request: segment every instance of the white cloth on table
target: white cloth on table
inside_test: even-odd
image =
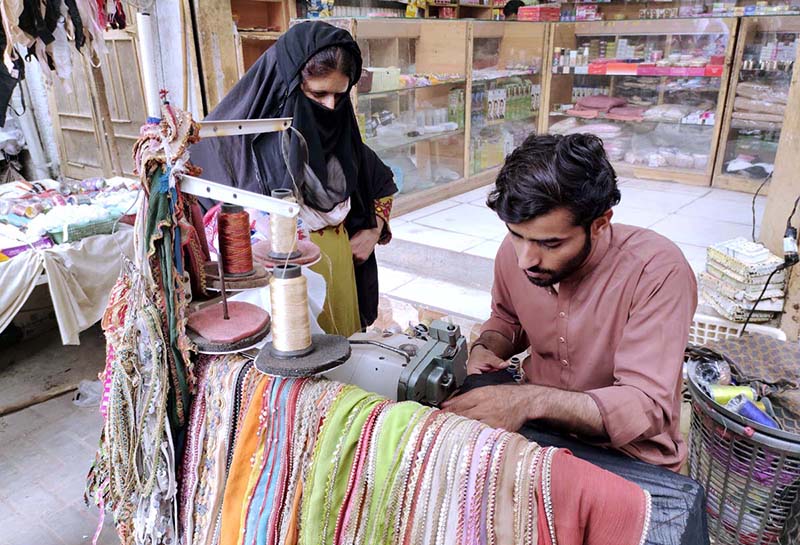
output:
[[[30,250],[0,264],[0,331],[4,331],[22,307],[35,287],[40,274],[46,273],[50,291],[62,341],[66,345],[78,345],[80,332],[90,327],[102,317],[111,290],[119,276],[121,265],[120,250],[131,258],[133,251],[133,229],[124,228],[113,235],[100,235],[89,237],[73,243],[63,244],[44,250]]]

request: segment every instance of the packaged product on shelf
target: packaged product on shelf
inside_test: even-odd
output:
[[[740,96],[737,96],[734,101],[734,111],[745,111],[771,114],[784,115],[787,105],[775,102],[769,102],[765,100],[745,98]]]
[[[737,96],[751,99],[767,101],[771,103],[775,103],[786,104],[788,97],[788,86],[780,85],[772,85],[750,82],[741,82],[737,84],[736,91]]]
[[[629,121],[638,122],[643,120],[643,114],[646,108],[634,106],[621,106],[612,108],[606,115],[606,118],[622,121]]]
[[[579,125],[579,122],[574,118],[571,117],[555,123],[550,126],[548,133],[556,135],[561,135],[565,134],[572,129]]]
[[[691,107],[679,104],[663,104],[654,106],[644,111],[643,116],[645,120],[652,121],[679,122],[691,111]]]

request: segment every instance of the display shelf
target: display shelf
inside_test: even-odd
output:
[[[542,67],[549,27],[545,24],[486,22],[475,21],[472,26],[472,64],[469,125],[469,146],[466,152],[469,162],[469,171],[472,176],[499,166],[508,154],[532,132],[538,132],[540,120],[542,85]]]
[[[800,17],[764,17],[737,19],[703,18],[565,23],[546,23],[419,19],[349,19],[333,23],[351,30],[362,50],[365,68],[395,68],[401,76],[463,74],[460,78],[429,85],[354,94],[354,105],[367,142],[394,172],[400,188],[396,210],[410,210],[492,181],[492,176],[507,154],[532,132],[547,133],[553,125],[569,119],[576,126],[599,124],[613,135],[601,134],[613,164],[621,175],[742,189],[752,186],[753,179],[719,172],[730,142],[739,146],[776,145],[782,134],[780,122],[774,120],[771,131],[745,131],[733,117],[736,85],[740,79],[779,82],[792,78],[793,72],[749,69],[741,63],[755,40],[748,27],[759,21],[759,33],[766,26],[787,29],[787,18],[800,22]],[[711,111],[714,122],[681,122],[678,118],[630,120],[608,118],[601,114],[595,119],[574,118],[560,109],[561,105],[575,105],[580,98],[602,94],[626,100],[628,106],[674,108],[682,116]],[[589,59],[583,68],[568,67],[569,74],[554,74],[552,69],[557,50],[584,52],[587,46]],[[607,59],[623,59],[646,59],[649,63],[619,63],[604,74],[587,73],[601,51],[601,41]],[[442,133],[424,134],[425,128],[444,122],[455,123],[459,129]],[[705,66],[677,66],[699,62],[703,58]],[[656,66],[663,59],[676,66]],[[251,35],[266,41],[265,33]],[[420,136],[403,136],[417,130]]]
[[[402,88],[371,92],[366,92],[358,93],[358,98],[382,98],[396,96],[396,95],[413,93],[422,90],[459,85],[463,85],[466,83],[466,79],[454,79],[436,83],[429,85],[424,85],[412,87],[406,87]]]
[[[389,142],[383,141],[388,139],[377,137],[365,139],[365,143],[377,153],[408,147],[419,143],[448,138],[455,136],[464,135],[464,129],[459,129],[451,131],[444,131],[410,137],[404,136]]]
[[[637,64],[629,63],[634,67],[632,72],[630,71],[609,72],[600,68],[595,68],[593,72],[592,66],[582,67],[558,67],[558,71],[553,71],[553,75],[560,76],[566,76],[585,75],[603,77],[625,76],[628,77],[654,77],[677,78],[696,77],[721,79],[724,68],[722,65],[714,65],[707,67],[700,67],[697,69],[692,69],[688,67],[665,67],[663,70],[658,67],[642,66]]]
[[[631,120],[610,118],[601,113],[598,117],[589,119],[571,115],[563,112],[554,111],[549,114],[552,117],[560,117],[577,119],[580,122],[588,123],[601,121],[605,122],[638,125],[649,125],[658,124],[675,125],[689,127],[699,127],[707,129],[713,129],[716,123],[707,123],[685,122],[678,120],[666,120],[662,119],[656,120],[649,119],[635,120]]]
[[[671,167],[667,168],[661,167],[652,167],[627,163],[622,161],[612,161],[612,165],[620,176],[637,178],[660,181],[669,181],[682,183],[690,185],[705,186],[709,185],[708,177],[705,172],[694,170]]]
[[[746,18],[741,21],[738,43],[729,84],[727,108],[722,130],[722,137],[718,152],[714,177],[716,186],[743,191],[754,192],[773,169],[779,142],[783,133],[783,120],[786,113],[786,102],[791,86],[797,77],[794,73],[798,41],[800,37],[800,16],[779,18],[771,17]],[[750,69],[751,65],[766,64],[779,65],[791,66],[793,71]]]
[[[352,32],[362,52],[364,70],[372,72],[371,86],[378,84],[379,91],[356,92],[356,113],[363,130],[364,140],[393,171],[399,189],[398,204],[407,199],[417,200],[417,193],[438,189],[465,176],[466,102],[469,72],[467,64],[469,22],[463,21],[414,19],[399,20],[377,19],[356,19],[351,22]],[[408,87],[396,85],[401,80],[415,78],[422,74],[437,77],[453,76],[431,85]],[[453,130],[429,133],[432,127],[441,127],[446,124],[452,125]]]
[[[472,81],[474,85],[481,83],[489,82],[521,77],[539,76],[541,75],[539,71],[529,70],[509,70],[504,73],[492,74],[480,74],[475,71],[473,73]]]
[[[736,29],[736,19],[686,19],[682,20],[556,23],[552,25],[545,93],[546,111],[556,114],[546,116],[547,130],[559,133],[574,131],[583,127],[603,138],[610,159],[628,172],[694,184],[711,184],[716,150],[720,135],[727,88],[728,66],[733,53]],[[567,115],[562,106],[596,112],[596,117],[589,119]],[[606,117],[605,112],[615,113],[613,108],[620,108],[615,115],[631,117],[647,112],[660,119],[616,119]],[[645,62],[622,62],[640,58]],[[692,122],[681,122],[688,117]]]

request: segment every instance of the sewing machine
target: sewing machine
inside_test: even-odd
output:
[[[428,327],[421,324],[414,328],[411,335],[374,332],[355,334],[349,338],[353,355],[344,364],[324,374],[330,379],[358,386],[363,389],[397,401],[410,400],[436,406],[449,397],[465,379],[468,353],[466,341],[458,326],[436,320]]]

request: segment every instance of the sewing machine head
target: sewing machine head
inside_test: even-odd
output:
[[[466,375],[467,349],[466,340],[462,335],[458,326],[437,320],[428,327],[421,324],[415,327],[410,335],[403,334],[357,333],[350,338],[352,350],[351,358],[341,366],[324,374],[330,379],[355,385],[397,401],[410,400],[429,405],[437,406],[451,395],[464,380]]]

